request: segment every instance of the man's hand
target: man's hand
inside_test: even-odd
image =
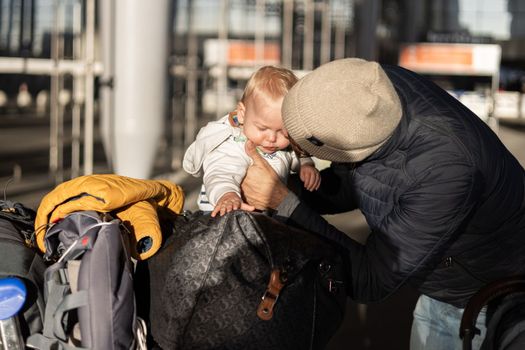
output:
[[[259,210],[274,209],[281,203],[288,193],[288,189],[280,180],[278,176],[268,163],[261,156],[257,151],[254,144],[248,140],[245,145],[245,150],[249,157],[253,160],[253,164],[248,168],[247,173],[241,185],[242,191],[246,202]]]
[[[255,209],[242,202],[241,198],[239,197],[237,193],[233,192],[227,192],[220,198],[211,214],[212,217],[215,217],[219,212],[221,217],[222,216],[234,210],[243,209],[243,210],[252,211]]]
[[[307,164],[303,164],[300,169],[300,178],[304,184],[305,189],[309,191],[313,191],[318,189],[320,185],[321,181],[321,177],[319,172],[313,165]]]

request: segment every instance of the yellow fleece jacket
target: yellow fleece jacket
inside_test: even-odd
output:
[[[169,212],[177,214],[181,212],[184,204],[184,194],[182,188],[166,180],[150,180],[136,179],[112,174],[82,176],[62,183],[44,197],[38,208],[35,223],[36,242],[40,250],[45,251],[44,236],[50,223],[54,223],[75,211],[90,210],[101,212],[112,212],[129,228],[132,234],[131,239],[131,255],[137,259],[142,260],[149,258],[157,252],[162,243],[162,236],[157,213],[158,208],[164,208]],[[151,237],[152,245],[146,252],[137,252],[137,242],[146,237]]]

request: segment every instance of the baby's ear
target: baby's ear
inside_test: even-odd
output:
[[[244,124],[244,118],[246,109],[244,103],[242,102],[238,102],[236,110],[237,112],[237,118],[240,124]]]

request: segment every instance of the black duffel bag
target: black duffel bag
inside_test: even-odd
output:
[[[174,221],[173,233],[157,254],[140,267],[136,277],[139,307],[149,309],[149,329],[156,345],[164,349],[323,349],[343,321],[346,297],[342,260],[335,246],[315,234],[291,228],[265,215],[236,211],[221,217],[212,218],[208,215],[195,215],[188,218],[180,217]]]

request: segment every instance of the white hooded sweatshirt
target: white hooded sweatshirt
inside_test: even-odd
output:
[[[194,176],[198,177],[203,173],[203,183],[198,200],[199,209],[205,211],[212,211],[220,198],[227,192],[234,192],[241,196],[240,185],[251,162],[251,158],[245,153],[245,145],[246,139],[240,127],[232,126],[227,115],[217,121],[210,122],[200,130],[194,142],[190,145],[185,153],[183,161],[183,167],[185,171]],[[285,183],[291,171],[298,172],[302,164],[313,164],[312,158],[298,158],[292,150],[281,150],[271,154],[260,153],[276,172],[281,180]]]

